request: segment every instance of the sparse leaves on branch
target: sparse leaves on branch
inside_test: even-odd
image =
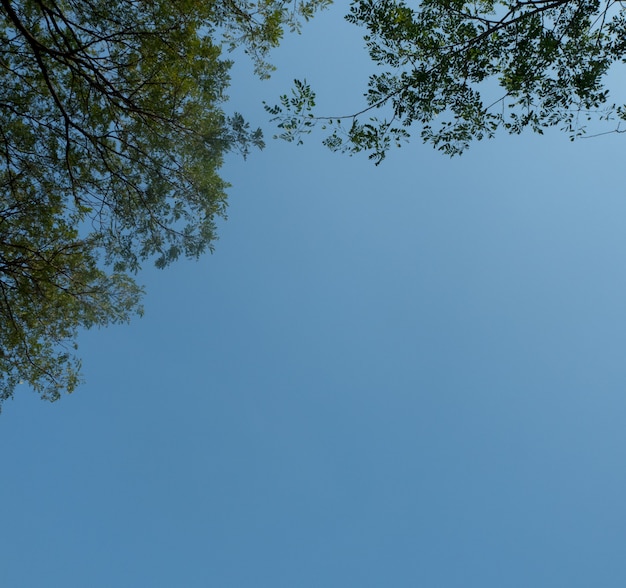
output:
[[[253,61],[256,74],[263,78],[267,78],[275,68],[268,60],[270,51],[278,46],[285,33],[285,29],[292,33],[299,33],[303,22],[310,20],[318,10],[326,8],[332,4],[332,0],[290,0],[284,1],[266,0],[262,1],[224,0],[220,2],[215,2],[213,22],[222,28],[227,47],[232,50],[242,46]]]

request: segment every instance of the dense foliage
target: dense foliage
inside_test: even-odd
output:
[[[296,30],[300,19],[308,19],[328,1],[152,0],[0,0],[0,401],[12,396],[16,383],[24,381],[48,399],[55,400],[63,390],[72,391],[79,381],[79,360],[72,354],[78,328],[128,320],[140,307],[141,290],[131,277],[148,258],[162,268],[181,256],[196,257],[214,245],[217,218],[225,216],[227,183],[218,174],[225,152],[236,149],[244,154],[263,143],[260,130],[252,130],[240,114],[226,115],[223,110],[230,62],[221,57],[221,46],[245,46],[261,76],[268,76],[267,52],[279,43],[285,28]]]

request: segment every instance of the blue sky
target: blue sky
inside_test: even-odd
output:
[[[208,587],[223,588],[342,587],[517,588],[620,586],[626,582],[626,392],[626,230],[626,190],[623,179],[624,138],[617,135],[570,143],[565,135],[550,132],[476,144],[465,156],[450,160],[414,140],[376,168],[364,157],[351,158],[329,153],[312,138],[302,148],[273,142],[247,160],[229,159],[223,173],[231,182],[229,217],[213,255],[163,271],[147,268],[140,276],[147,289],[145,316],[129,325],[86,333],[80,340],[86,385],[56,404],[43,403],[25,388],[5,405],[0,424],[3,461],[0,473],[0,585],[11,588]],[[279,70],[270,82],[254,82],[248,65],[239,61],[233,72],[232,105],[260,125],[266,120],[260,104],[288,88],[292,78],[306,76],[319,91],[319,105],[342,113],[360,105],[369,65],[357,31],[342,22],[340,6],[309,23],[301,37],[288,37],[273,58]]]

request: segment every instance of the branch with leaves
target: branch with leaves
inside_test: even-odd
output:
[[[559,126],[573,138],[583,136],[590,120],[623,118],[623,109],[609,103],[606,76],[611,65],[625,60],[626,18],[622,4],[613,0],[474,0],[428,0],[421,2],[405,2],[397,0],[361,0],[352,2],[347,21],[366,29],[365,41],[371,59],[381,71],[370,76],[366,107],[345,116],[321,116],[313,112],[315,96],[308,83],[296,83],[291,96],[283,95],[278,105],[266,106],[281,131],[278,136],[289,141],[299,141],[316,126],[331,128],[331,134],[324,141],[331,149],[352,153],[366,151],[379,164],[391,145],[400,145],[409,138],[411,127],[417,126],[422,139],[447,154],[460,154],[472,141],[493,137],[499,128],[517,134],[527,127],[541,134],[546,127]],[[383,116],[373,116],[363,123],[363,117],[379,110]]]

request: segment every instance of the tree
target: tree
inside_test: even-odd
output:
[[[333,130],[325,142],[332,149],[353,153],[365,150],[379,164],[392,144],[399,145],[409,137],[410,127],[418,125],[423,140],[450,155],[461,153],[474,140],[493,137],[499,127],[516,134],[528,127],[541,134],[546,127],[559,126],[574,138],[586,132],[585,124],[593,118],[617,120],[612,132],[621,132],[619,124],[626,116],[625,108],[609,104],[605,78],[612,64],[626,60],[626,13],[622,3],[614,0],[428,0],[409,2],[398,0],[358,0],[352,2],[347,21],[366,29],[365,41],[371,58],[380,71],[370,76],[366,107],[348,116],[318,116],[313,113],[315,95],[308,84],[298,81],[291,96],[283,95],[279,105],[265,107],[278,121],[281,137],[289,141],[297,140],[320,124]],[[384,115],[363,120],[375,111],[382,111]]]
[[[17,383],[23,380],[49,400],[56,400],[64,390],[71,392],[79,381],[79,362],[73,353],[79,328],[125,321],[140,311],[141,290],[131,276],[150,258],[163,268],[181,256],[196,257],[214,246],[217,217],[225,217],[227,184],[218,173],[226,152],[234,150],[246,155],[252,147],[264,146],[260,129],[252,130],[240,114],[227,115],[223,112],[230,62],[221,57],[221,46],[243,45],[254,61],[257,74],[267,76],[272,69],[265,59],[270,49],[278,44],[285,28],[296,31],[300,22],[328,4],[328,0],[295,1],[187,0],[0,0],[0,333],[0,402],[12,396]]]

